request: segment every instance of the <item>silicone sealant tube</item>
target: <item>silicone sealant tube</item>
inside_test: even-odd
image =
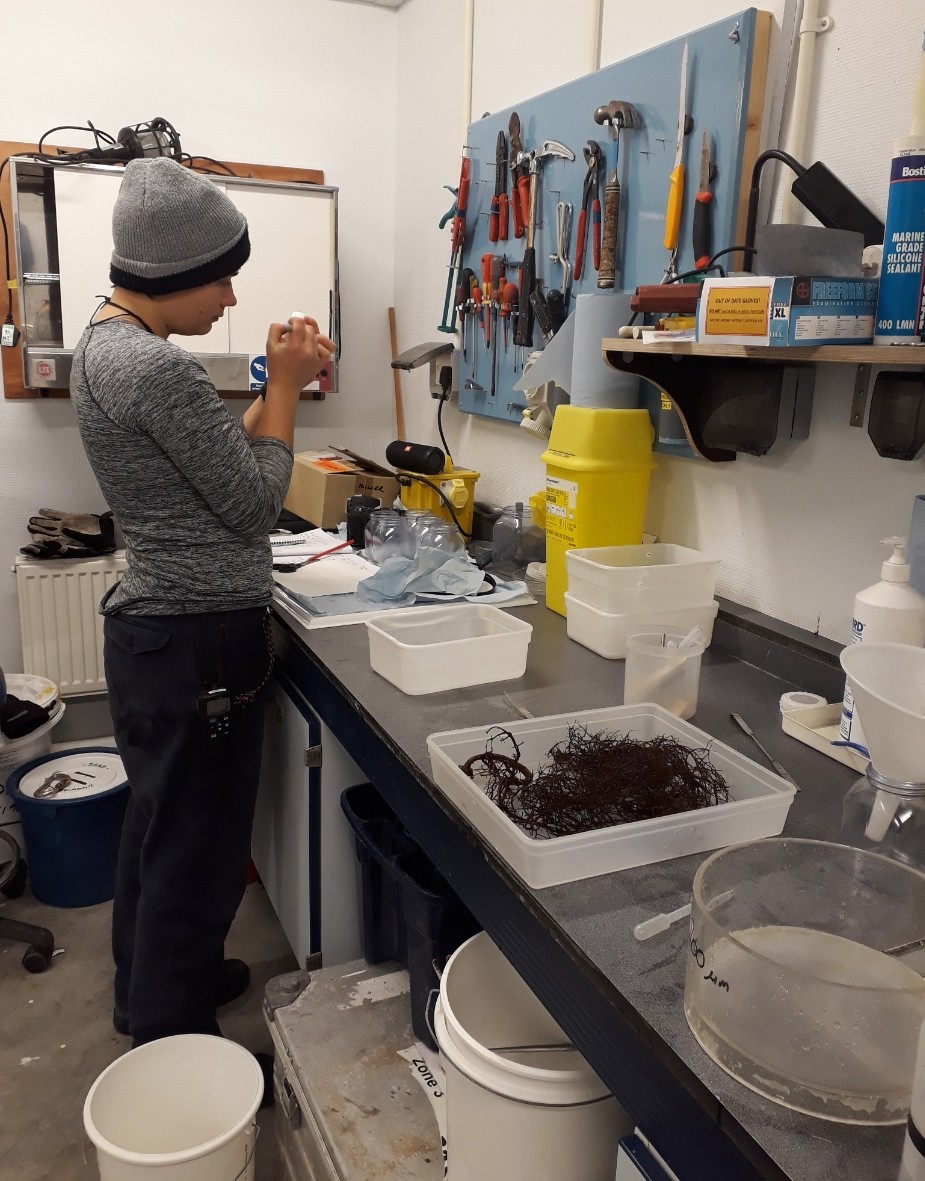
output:
[[[875,344],[925,344],[925,284],[923,280],[923,261],[925,257],[925,44],[923,44],[915,93],[909,134],[894,141],[878,301],[873,338]]]

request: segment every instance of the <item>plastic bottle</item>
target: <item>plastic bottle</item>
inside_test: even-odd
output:
[[[859,592],[855,597],[850,644],[871,640],[902,643],[925,647],[925,597],[909,585],[910,567],[906,560],[906,539],[901,537],[887,537],[881,543],[893,547],[893,553],[882,565],[880,581]],[[867,743],[854,709],[854,702],[850,687],[846,684],[840,728],[840,739],[865,747]]]
[[[925,344],[925,294],[922,283],[922,270],[925,253],[925,43],[923,43],[908,135],[895,139],[893,143],[888,202],[878,301],[873,338],[875,344]]]

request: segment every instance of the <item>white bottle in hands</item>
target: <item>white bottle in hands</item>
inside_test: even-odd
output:
[[[925,597],[909,584],[910,567],[906,560],[906,538],[888,537],[881,543],[893,547],[893,554],[882,565],[881,580],[858,593],[854,602],[851,644],[872,640],[901,643],[925,647]],[[867,743],[857,716],[850,688],[846,683],[840,729],[840,739],[866,748]]]

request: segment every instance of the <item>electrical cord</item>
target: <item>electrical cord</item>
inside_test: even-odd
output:
[[[758,212],[759,189],[761,173],[765,163],[771,160],[778,160],[786,164],[800,177],[806,173],[807,169],[790,154],[778,149],[769,149],[757,156],[752,170],[751,183],[748,201],[745,237],[745,247],[753,251],[754,245]]]
[[[215,165],[221,169],[225,174],[236,177],[238,175],[232,169],[222,162],[211,157],[200,155],[191,155],[183,152],[178,161],[184,164],[192,170],[214,174],[213,170],[209,169],[197,169],[194,161],[198,161],[202,160]]]
[[[401,485],[409,485],[412,480],[419,482],[427,486],[438,495],[450,514],[454,523],[463,537],[471,539],[473,534],[463,528],[452,504],[440,488],[431,480],[423,476],[407,472],[396,473],[397,482]]]
[[[84,132],[89,130],[93,133],[96,151],[100,152],[106,150],[101,145],[101,139],[110,149],[118,146],[117,140],[109,134],[96,128],[89,119],[86,125],[60,125],[52,128],[43,133],[38,142],[37,151],[31,154],[45,162],[61,163],[65,164],[83,162],[76,158],[84,153],[73,153],[62,151],[55,154],[48,154],[43,149],[44,143],[48,137],[59,131],[75,131]]]
[[[438,401],[437,422],[439,436],[445,453],[452,464],[452,457],[445,435],[442,423],[442,408],[449,395],[441,395]]]

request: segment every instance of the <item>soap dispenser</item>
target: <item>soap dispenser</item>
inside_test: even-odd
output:
[[[893,547],[892,555],[882,564],[880,581],[857,593],[854,603],[850,644],[875,640],[925,646],[925,597],[909,584],[910,566],[906,560],[906,539],[902,537],[887,537],[881,543]],[[857,716],[850,687],[846,683],[840,729],[840,740],[866,749],[867,743]]]

